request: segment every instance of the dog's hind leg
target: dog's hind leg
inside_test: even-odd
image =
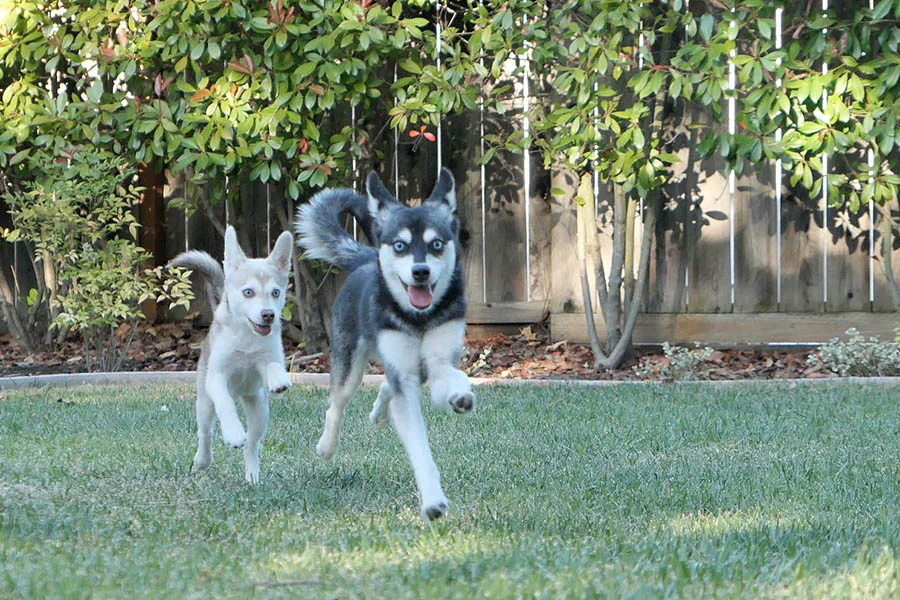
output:
[[[268,394],[261,390],[256,394],[245,396],[243,400],[247,423],[247,442],[244,448],[245,474],[245,481],[253,485],[259,484],[260,475],[260,463],[259,459],[262,448],[262,439],[266,433],[269,414]]]
[[[376,399],[369,417],[370,424],[374,427],[382,427],[389,421],[389,406],[392,396],[390,386],[388,382],[384,381],[381,385]]]
[[[213,403],[201,387],[198,393],[195,404],[197,421],[198,445],[193,461],[193,466],[194,470],[201,470],[206,468],[211,464],[212,458],[211,441],[212,431],[215,420],[215,407]]]
[[[323,432],[316,446],[316,454],[327,460],[331,460],[336,453],[339,440],[340,431],[346,406],[353,394],[360,385],[365,369],[368,363],[368,355],[364,348],[358,347],[355,353],[349,356],[340,357],[336,354],[333,359],[329,404],[326,412]]]

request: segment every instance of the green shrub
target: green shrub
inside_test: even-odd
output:
[[[845,341],[834,338],[808,357],[808,364],[812,365],[823,364],[833,372],[843,377],[857,376],[861,377],[882,376],[900,376],[900,342],[880,342],[876,336],[867,339],[854,328],[850,328],[845,332],[849,339]]]
[[[83,337],[87,370],[116,370],[127,352],[138,320],[142,318],[141,302],[148,299],[168,299],[183,306],[189,299],[190,284],[181,271],[170,276],[174,279],[164,279],[159,271],[145,271],[142,266],[151,256],[135,242],[139,225],[132,211],[141,190],[131,183],[135,173],[121,158],[80,150],[59,157],[40,152],[33,160],[40,161],[41,178],[24,183],[24,192],[4,194],[14,225],[0,233],[7,242],[22,242],[32,258],[30,266],[36,287],[28,290],[25,299],[6,304],[4,313],[16,313],[20,324],[31,324],[26,332],[34,337],[22,344],[52,347],[70,331],[76,331]],[[13,335],[23,336],[18,327],[13,327]],[[17,281],[25,280],[26,273],[21,273]],[[131,327],[119,328],[124,323]]]
[[[668,382],[707,379],[709,375],[709,370],[703,368],[703,364],[708,360],[714,350],[710,347],[690,349],[678,346],[672,346],[667,341],[663,345],[664,359],[652,359],[644,358],[638,366],[634,367],[635,374],[642,379],[653,379]]]

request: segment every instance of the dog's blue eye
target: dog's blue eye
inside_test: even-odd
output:
[[[271,294],[272,294],[272,297],[277,298],[280,296],[280,290],[278,289],[274,289]]]
[[[394,242],[393,247],[394,251],[399,254],[405,252],[409,245],[405,242],[400,240]]]
[[[444,242],[440,239],[436,239],[431,242],[430,247],[433,252],[441,252],[444,246]]]
[[[248,298],[252,298],[255,294],[254,290],[250,288],[247,288],[242,291],[244,297]]]

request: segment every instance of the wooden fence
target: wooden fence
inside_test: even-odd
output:
[[[887,340],[897,322],[889,288],[876,254],[878,216],[870,205],[857,214],[830,205],[827,196],[812,197],[787,185],[779,164],[773,163],[741,177],[723,171],[723,165],[696,157],[697,133],[687,125],[707,119],[703,109],[685,105],[673,149],[681,158],[664,190],[664,210],[654,232],[649,287],[635,336],[636,343],[695,342],[728,345],[774,343],[819,343],[843,334],[849,326]],[[427,196],[440,166],[448,166],[456,176],[464,245],[470,322],[475,331],[479,325],[522,325],[548,321],[553,339],[585,340],[586,332],[576,256],[574,207],[550,196],[550,176],[536,156],[498,153],[487,165],[481,165],[485,136],[518,127],[528,134],[529,79],[527,69],[518,84],[519,100],[503,117],[479,111],[445,118],[437,129],[435,142],[408,138],[395,130],[383,140],[384,162],[377,165],[354,165],[355,177],[347,184],[359,187],[368,168],[375,168],[401,201]],[[294,208],[275,186],[238,186],[229,192],[250,216],[256,241],[271,241]],[[212,229],[200,213],[191,218],[169,209],[167,253],[193,245],[208,246]],[[604,262],[610,259],[611,223],[600,229]],[[608,210],[608,197],[598,184],[598,210]],[[734,104],[728,106],[730,133],[734,133]],[[169,195],[184,195],[176,180]],[[334,285],[325,286],[322,293],[333,293]],[[778,11],[776,37],[782,32]]]
[[[664,190],[664,209],[653,236],[650,282],[635,335],[636,343],[705,343],[727,345],[775,343],[821,343],[853,326],[866,334],[889,338],[898,320],[876,250],[878,217],[870,205],[857,214],[830,206],[828,197],[809,198],[803,190],[789,188],[776,162],[738,178],[713,161],[701,161],[695,154],[698,134],[687,126],[707,119],[703,109],[684,105],[673,149],[681,158]],[[536,154],[497,153],[485,166],[480,164],[487,136],[520,128],[528,134],[529,79],[527,69],[518,84],[519,100],[502,116],[479,111],[443,118],[433,142],[386,129],[378,142],[384,156],[379,164],[354,164],[354,177],[345,184],[359,188],[369,168],[375,168],[401,201],[426,197],[441,166],[449,167],[456,177],[472,331],[486,325],[514,327],[548,322],[553,339],[586,340],[586,331],[576,255],[574,206],[550,194],[551,177]],[[186,198],[192,209],[176,203],[165,209],[164,240],[158,250],[167,258],[187,248],[201,248],[221,257],[221,239],[214,222],[237,224],[246,247],[257,253],[266,251],[283,226],[289,225],[295,207],[278,186],[224,181],[228,202],[212,202],[209,187],[189,186],[183,176],[169,176],[165,199]],[[603,260],[609,262],[611,229],[601,213]],[[356,115],[350,109],[334,117],[356,126]],[[333,295],[336,286],[333,277],[322,284],[319,293]],[[598,184],[598,207],[606,211],[609,197]],[[734,106],[729,106],[732,134]]]

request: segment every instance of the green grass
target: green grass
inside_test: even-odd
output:
[[[736,597],[897,597],[900,542],[900,416],[894,387],[837,384],[795,385],[786,383],[730,386],[482,387],[478,414],[466,418],[425,409],[430,438],[451,505],[450,517],[431,526],[421,523],[409,464],[392,430],[370,430],[366,419],[375,391],[369,387],[350,405],[340,452],[332,464],[313,456],[326,396],[322,389],[297,388],[275,401],[262,466],[263,485],[253,489],[243,484],[241,454],[216,443],[214,466],[199,475],[188,474],[194,447],[193,401],[190,387],[99,387],[11,392],[0,403],[0,597],[55,598],[399,598]]]

